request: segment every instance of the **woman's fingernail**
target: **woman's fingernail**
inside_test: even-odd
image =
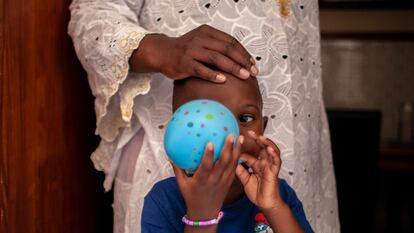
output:
[[[241,77],[246,79],[249,78],[250,74],[250,72],[244,68],[241,68],[240,71],[240,75],[243,76]]]
[[[226,78],[223,74],[220,73],[216,75],[216,79],[221,82],[223,82],[227,79]]]
[[[244,161],[240,159],[238,160],[238,164],[240,164],[244,163]]]
[[[244,136],[240,135],[239,138],[240,144],[243,144],[244,140]]]
[[[258,74],[258,70],[256,66],[255,65],[251,66],[250,71],[250,72],[252,76],[257,76]]]

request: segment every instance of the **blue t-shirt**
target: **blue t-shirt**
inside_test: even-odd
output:
[[[178,186],[175,177],[171,177],[156,183],[152,189],[145,198],[141,223],[142,233],[180,233],[184,232],[184,225],[181,219],[186,213],[186,208],[185,203]],[[244,233],[267,232],[271,232],[267,222],[256,206],[244,195],[241,199],[233,203],[222,208],[224,215],[219,223],[217,233]],[[295,192],[285,181],[280,179],[279,182],[279,189],[282,198],[289,207],[297,221],[304,229],[306,233],[314,232],[307,220],[301,203],[297,197]]]

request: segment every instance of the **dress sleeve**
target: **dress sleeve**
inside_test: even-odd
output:
[[[129,71],[129,60],[133,52],[139,45],[144,36],[150,32],[140,25],[139,16],[144,0],[74,0],[70,6],[71,17],[68,28],[68,33],[72,38],[77,55],[83,67],[87,71],[89,85],[95,98],[96,126],[95,133],[101,137],[101,142],[91,157],[96,169],[105,172],[106,176],[104,184],[105,190],[110,190],[117,169],[123,145],[138,131],[140,125],[133,113],[134,98],[141,94],[146,94],[150,89],[150,74],[139,74]]]
[[[77,55],[84,68],[88,74],[88,79],[90,87],[95,98],[95,109],[97,120],[96,134],[100,135],[102,139],[107,142],[111,142],[115,140],[118,134],[120,128],[129,126],[132,115],[133,100],[136,95],[148,93],[150,80],[149,74],[137,74],[129,71],[129,60],[134,50],[138,48],[140,42],[145,35],[149,32],[142,27],[139,23],[138,18],[143,2],[139,0],[130,2],[127,0],[75,0],[70,4],[71,17],[68,29],[68,33],[72,37]]]

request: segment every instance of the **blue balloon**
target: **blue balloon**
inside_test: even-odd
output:
[[[195,171],[201,162],[207,142],[212,142],[214,145],[214,156],[215,162],[219,157],[225,140],[229,134],[234,134],[237,138],[239,134],[238,122],[232,112],[226,107],[220,103],[212,100],[204,99],[191,101],[186,103],[176,110],[168,123],[164,137],[164,146],[167,154],[173,163],[179,167],[188,171]]]

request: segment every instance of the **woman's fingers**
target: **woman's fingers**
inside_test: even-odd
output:
[[[238,40],[231,36],[219,30],[210,27],[209,36],[218,40],[223,43],[209,43],[204,46],[208,46],[212,49],[218,51],[223,54],[224,54],[242,66],[253,76],[257,76],[258,72],[257,68],[255,67],[255,63],[252,57],[244,47]]]
[[[193,54],[194,58],[198,61],[206,64],[210,64],[216,67],[220,70],[233,75],[238,78],[245,79],[249,78],[251,74],[250,71],[234,60],[230,57],[224,54],[220,51],[207,49],[196,49]]]
[[[226,76],[220,72],[212,69],[197,61],[193,60],[189,65],[188,63],[188,76],[193,76],[197,77],[213,82],[217,83],[221,83],[225,82],[226,78]]]

